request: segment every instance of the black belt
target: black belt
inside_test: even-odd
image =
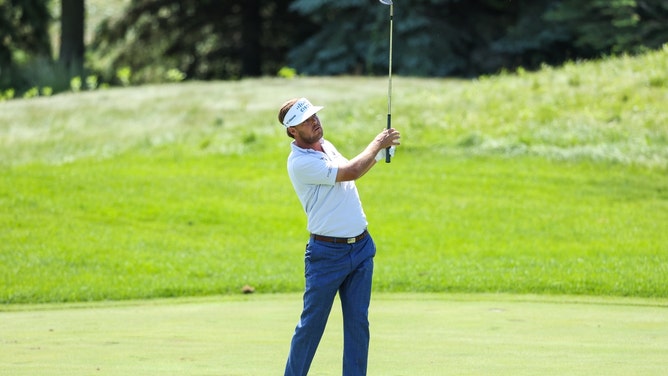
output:
[[[331,237],[323,236],[315,234],[311,234],[311,236],[314,240],[333,243],[338,243],[351,244],[355,243],[363,239],[368,235],[368,231],[366,230],[359,235],[355,237],[345,238]]]

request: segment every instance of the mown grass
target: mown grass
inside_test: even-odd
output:
[[[663,375],[668,364],[668,319],[665,314],[667,304],[653,299],[509,295],[499,294],[392,294],[375,294],[370,309],[372,334],[368,375],[565,375]],[[301,301],[299,294],[291,294],[165,299],[147,301],[32,305],[12,305],[0,310],[1,353],[4,374],[14,376],[72,376],[97,374],[112,375],[267,375],[279,373],[283,370]],[[325,376],[341,374],[342,332],[341,306],[335,305],[309,374]]]
[[[349,157],[359,151],[385,125],[385,80],[381,78],[341,78],[264,79],[235,82],[194,83],[109,90],[0,103],[0,276],[0,302],[9,303],[108,300],[237,293],[244,284],[254,285],[258,292],[300,292],[303,283],[302,252],[306,240],[305,219],[285,172],[289,140],[275,118],[277,109],[286,98],[304,95],[327,107],[321,114],[327,136]],[[378,249],[375,284],[376,291],[497,292],[668,297],[668,178],[667,75],[668,49],[636,58],[623,58],[544,69],[537,73],[504,74],[473,81],[395,78],[393,124],[403,132],[403,144],[392,164],[378,166],[358,184]]]
[[[265,165],[233,158],[224,160],[179,156],[166,149],[141,158],[134,155],[90,163],[79,162],[64,166],[45,166],[16,169],[9,177],[17,191],[25,192],[5,205],[14,216],[4,220],[2,265],[9,277],[3,292],[7,302],[118,299],[232,293],[249,283],[263,292],[298,291],[302,285],[301,254],[305,237],[303,215],[285,178],[282,158]],[[662,230],[667,219],[665,183],[629,169],[600,173],[594,165],[563,165],[530,158],[499,161],[492,158],[462,158],[443,162],[437,172],[415,168],[421,161],[406,154],[382,171],[376,171],[359,185],[379,248],[376,285],[378,291],[486,291],[653,296],[666,296],[667,279],[666,246],[668,238]]]

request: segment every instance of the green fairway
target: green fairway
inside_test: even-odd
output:
[[[0,271],[8,283],[0,285],[0,302],[14,303],[106,300],[238,293],[244,284],[254,285],[259,293],[301,291],[303,280],[303,244],[307,238],[303,216],[285,172],[282,152],[262,165],[253,158],[196,157],[160,149],[149,156],[126,155],[103,161],[80,161],[61,166],[22,166],[5,170],[4,203],[0,221],[6,230],[0,233]],[[506,159],[441,155],[440,163],[425,163],[421,154],[408,152],[395,159],[390,166],[381,165],[358,183],[372,232],[378,245],[375,290],[389,292],[500,292],[668,297],[668,231],[661,231],[668,221],[667,178],[659,173],[633,168],[582,163],[557,163],[529,157]]]
[[[369,375],[621,375],[663,375],[668,367],[668,302],[661,300],[622,298],[553,297],[498,295],[376,294],[370,309],[372,335]],[[17,376],[68,375],[218,375],[274,375],[282,373],[291,335],[301,306],[301,296],[296,294],[237,297],[140,301],[125,304],[99,303],[83,305],[47,305],[27,307],[15,306],[10,311],[0,312],[0,359],[3,374]],[[342,349],[341,309],[335,305],[330,322],[313,364],[311,375],[339,375]]]

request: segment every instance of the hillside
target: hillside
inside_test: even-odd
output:
[[[547,67],[536,73],[523,71],[473,80],[394,78],[393,123],[404,132],[408,150],[454,150],[468,154],[539,155],[554,159],[587,159],[665,168],[668,158],[668,113],[668,46],[662,50],[637,57],[612,58],[597,62],[572,63],[560,68]],[[269,78],[236,82],[204,82],[111,89],[0,103],[0,158],[6,166],[31,162],[61,163],[85,156],[108,157],[128,149],[177,144],[212,153],[237,153],[252,144],[275,145],[284,135],[275,119],[276,110],[285,99],[303,95],[328,107],[323,115],[336,136],[346,140],[362,129],[383,127],[386,110],[386,78],[335,77],[331,78],[300,78],[292,80]]]

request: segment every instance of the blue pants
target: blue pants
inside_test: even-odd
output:
[[[306,376],[322,336],[337,292],[339,293],[342,307],[344,334],[343,376],[366,376],[369,341],[368,307],[370,302],[373,268],[373,260],[376,250],[372,237],[368,235],[357,243],[351,244],[339,244],[316,241],[312,237],[306,248],[305,257],[305,290],[303,298],[303,309],[300,320],[294,332],[285,371],[285,376]]]

